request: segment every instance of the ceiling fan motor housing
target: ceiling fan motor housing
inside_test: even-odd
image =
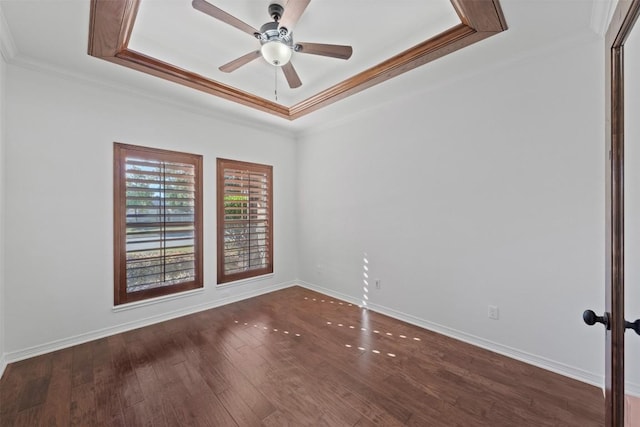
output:
[[[264,58],[272,65],[279,66],[284,65],[284,63],[276,59],[270,60],[269,57],[271,55],[266,54],[265,49],[269,49],[266,45],[272,45],[276,43],[285,47],[293,52],[294,48],[292,33],[290,32],[284,32],[279,29],[277,21],[265,23],[260,29],[260,33],[255,36],[259,39],[262,46],[261,50]],[[288,53],[286,60],[287,62],[291,55]]]

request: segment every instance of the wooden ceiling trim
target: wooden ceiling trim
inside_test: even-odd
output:
[[[635,2],[626,0],[620,2],[616,8],[610,22],[605,38],[606,45],[612,48],[619,48],[623,45],[635,24],[639,14],[640,2]]]
[[[485,0],[481,1],[467,0],[451,0],[451,1],[459,16],[462,23],[474,29],[479,32],[499,32],[507,29],[506,21],[503,14],[501,7],[498,0]]]
[[[383,82],[468,45],[472,37],[476,39],[482,35],[465,25],[461,24],[431,39],[424,42],[338,84],[291,107],[290,112],[292,120],[312,112],[318,109]]]
[[[123,19],[124,18],[118,40],[119,44],[119,50],[126,49],[129,43],[134,24],[137,14],[139,8],[140,0],[127,0],[126,8]]]
[[[353,76],[290,107],[282,105],[180,68],[157,59],[128,49],[129,40],[135,22],[140,0],[91,0],[91,7],[88,54],[112,62],[229,100],[291,120],[298,118],[441,57],[505,30],[507,26],[498,0],[451,0],[453,6],[461,20],[461,23],[381,63]]]
[[[154,58],[132,50],[125,49],[117,54],[111,61],[145,73],[153,75],[213,95],[264,111],[285,118],[289,118],[289,110],[287,107],[238,89],[234,87],[217,82],[195,73],[191,72]]]
[[[140,0],[118,0],[116,1],[92,0],[91,5],[90,20],[89,43],[88,51],[89,55],[104,59],[115,56],[119,52],[127,47],[136,17]]]

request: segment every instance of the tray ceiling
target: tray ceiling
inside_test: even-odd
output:
[[[192,8],[190,1],[144,0],[92,0],[89,39],[89,54],[104,59],[292,120],[459,49],[505,30],[506,26],[498,0],[403,0],[394,2],[380,1],[348,2],[334,0],[312,1],[293,30],[296,42],[343,44],[353,46],[353,56],[348,60],[294,53],[291,61],[303,83],[300,88],[290,89],[281,70],[259,58],[231,73],[218,71],[219,66],[259,48],[259,42],[249,35]],[[214,5],[256,28],[271,20],[267,12],[269,0],[209,0]],[[278,100],[274,93],[277,86]]]

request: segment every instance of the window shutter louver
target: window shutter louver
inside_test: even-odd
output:
[[[222,159],[218,159],[218,284],[273,272],[272,217],[272,167],[268,166]]]
[[[200,156],[189,155],[149,149],[125,147],[120,147],[120,179],[118,185],[120,206],[119,247],[120,278],[119,290],[120,298],[129,301],[178,291],[202,286],[201,261],[201,204],[199,200],[201,191]]]
[[[163,286],[190,281],[195,278],[194,235],[195,228],[194,215],[195,190],[194,185],[194,166],[178,163],[154,161],[144,161],[133,156],[126,159],[126,209],[127,292],[133,292],[156,286]]]

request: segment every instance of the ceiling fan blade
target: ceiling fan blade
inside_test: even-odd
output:
[[[301,53],[311,54],[331,57],[348,60],[351,56],[353,51],[352,46],[327,44],[311,43],[302,42],[296,44],[296,52]]]
[[[295,26],[300,17],[307,7],[311,0],[289,0],[284,8],[284,12],[278,23],[280,28],[284,27],[290,30]]]
[[[192,3],[193,8],[241,30],[255,37],[255,33],[259,33],[259,31],[247,24],[204,0],[193,0]]]
[[[300,79],[291,62],[288,63],[281,67],[283,71],[289,85],[292,89],[300,87],[302,83]]]
[[[235,70],[257,58],[261,56],[260,50],[255,51],[242,56],[230,62],[219,67],[219,70],[223,72],[229,73]]]

